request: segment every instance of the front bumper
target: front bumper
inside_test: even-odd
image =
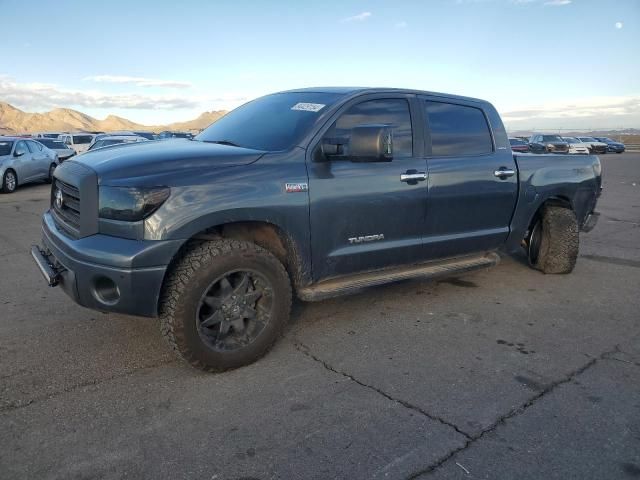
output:
[[[137,241],[97,234],[74,241],[58,230],[50,214],[44,213],[42,229],[42,245],[32,250],[32,255],[41,272],[51,286],[59,285],[75,302],[90,309],[150,317],[157,316],[159,298],[165,273],[170,260],[180,247],[181,242],[176,240],[158,241]]]

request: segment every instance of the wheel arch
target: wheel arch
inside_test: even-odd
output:
[[[195,233],[183,242],[180,248],[176,251],[168,265],[163,282],[163,289],[171,272],[186,250],[190,248],[195,242],[199,242],[223,239],[231,239],[251,242],[263,248],[271,253],[282,263],[290,277],[294,289],[307,285],[311,281],[310,268],[308,268],[300,249],[293,237],[277,224],[267,221],[248,220],[250,221],[237,221],[222,223],[212,226]]]
[[[534,210],[532,215],[531,215],[527,224],[527,238],[535,223],[539,219],[541,215],[543,210],[548,206],[556,206],[568,209],[574,211],[573,205],[570,199],[562,195],[554,195],[548,197],[541,201],[537,208]]]

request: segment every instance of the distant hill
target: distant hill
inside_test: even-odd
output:
[[[195,119],[189,121],[172,123],[161,128],[157,127],[158,131],[163,130],[187,131],[192,130],[200,130],[206,128],[227,113],[226,111],[208,111],[210,112],[205,112]]]
[[[5,134],[30,133],[52,131],[99,131],[134,130],[148,130],[158,132],[164,130],[199,130],[206,127],[224,115],[227,111],[217,111],[205,112],[195,119],[187,122],[178,122],[167,125],[153,126],[147,126],[139,124],[118,116],[110,115],[103,120],[98,119],[72,109],[60,108],[43,113],[31,113],[25,112],[7,103],[0,102],[0,133]]]

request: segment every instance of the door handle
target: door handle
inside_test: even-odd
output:
[[[400,175],[400,181],[403,182],[413,182],[422,181],[426,180],[427,176],[426,172],[408,171]]]
[[[504,167],[500,167],[499,169],[494,171],[494,176],[503,179],[515,175],[515,170]]]

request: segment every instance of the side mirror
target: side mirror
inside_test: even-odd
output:
[[[351,161],[356,162],[387,162],[393,160],[393,139],[392,130],[389,126],[383,125],[364,125],[353,128],[351,132],[351,138],[349,143],[348,156]]]
[[[19,157],[23,156],[26,152],[26,150],[22,147],[17,147],[14,152],[14,157]]]

